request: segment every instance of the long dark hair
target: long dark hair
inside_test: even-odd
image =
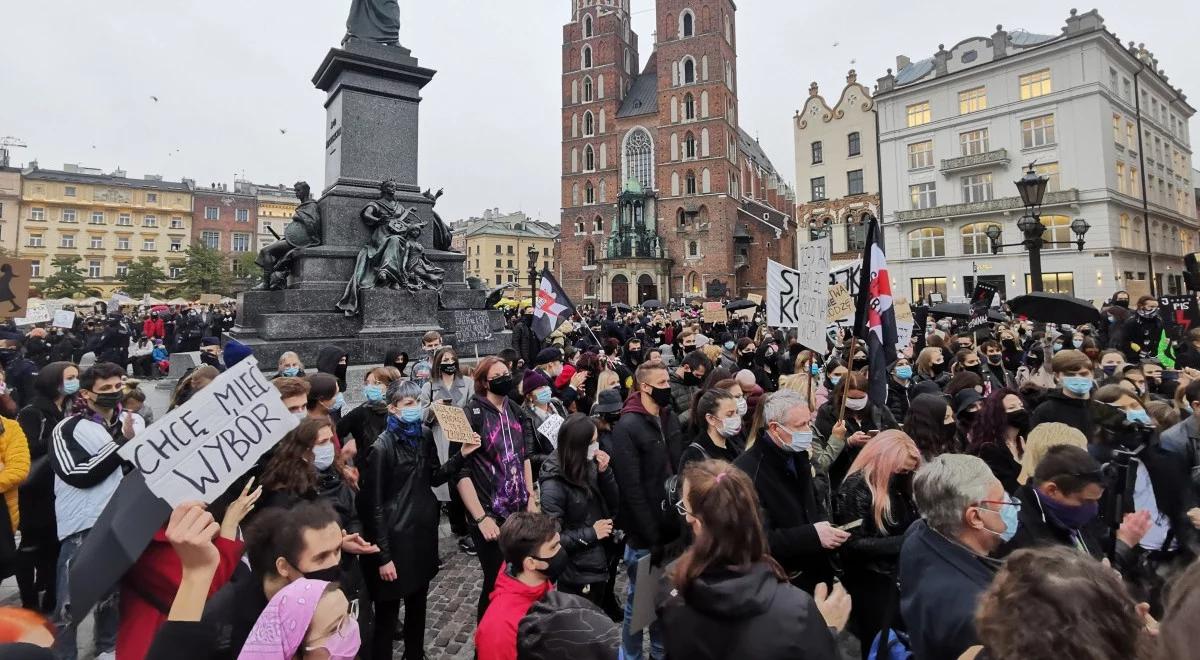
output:
[[[266,491],[282,491],[297,495],[304,495],[314,490],[317,483],[318,474],[314,467],[314,448],[320,431],[325,428],[333,428],[332,422],[326,418],[308,418],[281,439],[263,473],[261,484]],[[335,455],[335,466],[340,470],[340,457]]]
[[[927,460],[938,455],[954,450],[954,439],[945,432],[945,417],[948,404],[943,396],[935,394],[922,394],[912,399],[903,427],[906,433],[912,438]]]
[[[700,392],[693,403],[689,424],[691,429],[695,433],[706,433],[707,424],[706,417],[710,414],[714,414],[721,401],[725,400],[734,401],[734,396],[724,389],[713,388]]]
[[[1006,435],[1009,425],[1004,404],[1004,397],[1011,395],[1021,398],[1016,391],[1006,388],[997,388],[992,391],[984,401],[980,410],[975,417],[970,430],[971,441],[967,449],[967,453],[976,454],[984,445],[993,445],[1005,447],[1007,439]]]
[[[560,467],[565,478],[576,485],[588,485],[588,448],[595,436],[597,427],[590,417],[582,413],[573,413],[566,419],[560,428],[557,449]]]

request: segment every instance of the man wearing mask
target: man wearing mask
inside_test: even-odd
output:
[[[560,388],[555,387],[555,383],[564,368],[562,351],[557,348],[544,348],[535,357],[536,371],[542,374],[547,380],[553,396],[559,399],[567,407],[573,404],[579,395],[576,387],[581,385],[583,377],[577,378],[573,376],[570,383]]]
[[[666,502],[665,483],[668,477],[676,472],[682,447],[682,433],[677,419],[671,408],[671,391],[667,368],[659,362],[644,362],[634,374],[638,389],[627,398],[611,435],[612,453],[611,464],[621,492],[619,526],[628,536],[624,556],[628,580],[622,637],[623,657],[629,660],[642,660],[642,632],[630,628],[635,591],[637,587],[637,562],[673,539],[662,539],[660,523]],[[659,623],[651,623],[650,628],[652,658],[661,659],[664,653]]]
[[[693,351],[685,356],[679,365],[670,375],[671,408],[679,418],[680,424],[686,427],[690,420],[690,410],[695,394],[700,388],[706,376],[712,369],[712,363],[702,351]]]
[[[1080,430],[1090,440],[1095,434],[1095,425],[1089,401],[1094,383],[1091,360],[1080,351],[1068,349],[1058,352],[1051,360],[1051,369],[1061,389],[1049,392],[1043,402],[1034,410],[1031,420],[1031,428],[1045,422],[1061,422]]]
[[[34,396],[33,387],[33,381],[38,372],[37,365],[25,357],[22,352],[23,337],[20,333],[3,331],[0,334],[0,364],[3,368],[6,377],[5,382],[8,386],[10,395],[19,409],[31,402]]]
[[[787,389],[769,395],[762,403],[764,428],[752,446],[736,459],[735,465],[749,475],[755,486],[763,512],[770,553],[789,575],[793,584],[811,593],[817,584],[833,578],[832,553],[850,538],[850,534],[831,525],[822,506],[818,504],[810,458],[813,432],[811,424],[812,418],[807,403],[799,393]]]
[[[518,512],[509,517],[500,530],[499,544],[506,566],[497,579],[492,601],[477,628],[475,635],[475,642],[478,660],[517,660],[518,625],[532,605],[552,589],[552,582],[558,579],[568,564],[566,550],[561,546],[557,520],[542,513]]]
[[[979,642],[973,619],[979,597],[990,584],[1001,563],[989,556],[1004,542],[1011,540],[1018,530],[1020,503],[1006,494],[1001,483],[979,457],[961,454],[941,454],[917,471],[913,484],[914,500],[923,517],[911,526],[904,540],[899,558],[900,611],[909,631],[911,647],[915,658],[954,659]]]
[[[695,351],[697,347],[697,336],[695,332],[690,329],[686,329],[679,335],[679,351],[673,355],[673,360],[676,366],[681,364],[684,357],[689,354]]]
[[[534,364],[534,359],[540,349],[542,343],[536,336],[532,329],[533,313],[533,307],[525,307],[512,329],[512,348],[516,350],[520,358],[528,365]]]
[[[1002,388],[1016,389],[1017,385],[1013,374],[1005,367],[1004,354],[1001,344],[994,340],[984,340],[980,345],[980,351],[983,356],[983,367],[981,375],[985,383],[985,391],[990,393],[993,389]]]
[[[1138,299],[1136,311],[1132,318],[1126,321],[1122,327],[1120,341],[1117,345],[1125,354],[1127,361],[1136,364],[1144,359],[1156,357],[1163,330],[1158,308],[1158,300],[1151,296],[1145,295]]]
[[[69,570],[71,561],[120,483],[122,476],[119,448],[145,428],[141,416],[122,411],[124,369],[114,363],[100,362],[87,369],[80,377],[79,399],[84,405],[73,415],[64,419],[54,430],[52,451],[48,452],[55,475],[55,509],[58,535],[61,545],[57,574],[57,601],[59,609],[55,618],[60,631],[55,648],[59,658],[73,660],[76,656],[76,625],[87,612],[72,612],[69,603]],[[98,655],[114,650],[118,620],[115,591],[98,599],[96,609],[96,650]]]

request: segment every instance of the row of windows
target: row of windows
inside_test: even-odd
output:
[[[61,210],[60,221],[64,223],[78,223],[79,214],[76,209],[67,208]],[[46,221],[47,217],[46,209],[42,207],[31,207],[28,220],[39,222]],[[89,217],[89,224],[96,225],[107,225],[107,214],[103,211],[92,211]],[[118,213],[116,226],[133,226],[132,217],[130,213]],[[143,215],[142,226],[152,228],[158,227],[158,218],[154,215]],[[175,216],[170,219],[170,229],[184,229],[184,222],[182,217]]]
[[[103,262],[100,260],[89,260],[86,267],[86,277],[96,279],[103,277]],[[119,278],[126,277],[131,262],[125,261],[120,261],[116,263],[115,272],[115,276]],[[179,264],[170,264],[167,270],[167,274],[170,279],[179,279],[182,275],[183,267]],[[36,259],[31,262],[31,277],[38,278],[42,276],[42,264],[41,260]]]
[[[847,172],[847,195],[856,195],[863,194],[864,190],[863,177],[863,169],[858,169]],[[811,197],[811,201],[818,201],[826,199],[826,187],[825,176],[810,178]]]
[[[234,252],[249,252],[251,249],[252,235],[245,233],[231,233],[231,250]],[[221,232],[217,231],[206,230],[201,232],[200,237],[201,243],[210,249],[221,250]]]
[[[918,277],[910,279],[911,301],[922,301],[926,303],[946,301],[948,293],[948,277]],[[1042,273],[1043,292],[1074,295],[1074,281],[1072,272]],[[965,276],[964,281],[964,291],[970,291],[974,285],[974,276]],[[1032,290],[1032,282],[1030,274],[1025,274],[1024,278],[1026,291]],[[1131,279],[1127,272],[1127,279]]]
[[[861,140],[859,132],[852,132],[847,135],[847,157],[852,157],[861,155]],[[812,164],[819,164],[823,163],[823,145],[822,141],[813,141],[811,145]]]
[[[1022,149],[1031,149],[1054,145],[1056,141],[1054,114],[1049,114],[1021,120],[1021,129]],[[963,156],[977,155],[990,151],[989,128],[981,128],[959,133],[959,153]],[[924,140],[907,145],[908,169],[915,170],[934,167],[933,140]]]
[[[59,238],[59,248],[73,249],[83,244],[77,243],[76,234],[61,234]],[[29,233],[26,240],[26,247],[39,248],[46,247],[44,234],[38,233]],[[116,250],[131,250],[135,240],[127,236],[116,237]],[[105,249],[105,239],[101,236],[90,236],[88,242],[88,249]],[[157,251],[157,238],[143,238],[141,245],[142,251]],[[179,237],[170,237],[169,242],[169,250],[174,251],[181,251],[183,247],[183,239]],[[249,251],[248,244],[246,249],[241,251]]]
[[[1051,75],[1049,68],[1020,75],[1018,81],[1020,100],[1027,100],[1046,95],[1052,92]],[[985,87],[978,87],[958,92],[959,115],[987,109],[987,95]],[[906,106],[906,123],[909,128],[929,123],[932,119],[931,105],[929,101],[923,101]]]
[[[220,219],[220,211],[219,207],[214,207],[206,206],[204,210],[204,215],[205,219],[215,221]],[[249,222],[249,209],[239,208],[235,210],[235,217],[237,222]]]
[[[1180,227],[1176,227],[1164,222],[1153,221],[1150,225],[1150,243],[1149,248],[1152,252],[1181,256],[1192,253],[1197,245],[1197,238],[1194,231]],[[1141,216],[1123,213],[1119,215],[1120,243],[1121,247],[1143,251],[1147,249],[1145,238],[1145,225]]]
[[[923,227],[909,231],[906,235],[908,246],[908,256],[912,258],[934,258],[947,256],[946,245],[946,229],[942,227]],[[961,255],[980,255],[991,254],[991,244],[985,232],[992,226],[1000,226],[995,223],[979,222],[966,225],[959,230],[961,245]],[[1041,237],[1045,242],[1043,250],[1064,249],[1070,247],[1067,243],[1073,239],[1070,227],[1071,219],[1066,216],[1052,215],[1041,216],[1042,224],[1047,228]],[[1052,246],[1052,242],[1061,244]]]
[[[1148,118],[1166,127],[1169,133],[1187,143],[1187,121],[1170,111],[1170,107],[1167,101],[1161,102],[1147,90],[1141,90],[1141,100],[1140,107],[1148,114]],[[1118,73],[1115,68],[1109,67],[1109,87],[1117,94],[1127,102],[1131,104],[1135,103],[1131,81],[1128,77],[1121,75],[1121,87],[1118,89]]]
[[[63,193],[64,197],[77,197],[77,186],[67,185],[63,189]],[[157,192],[145,192],[145,199],[146,203],[152,203],[150,204],[158,203],[159,200]],[[40,193],[40,185],[38,191]]]
[[[989,201],[994,198],[993,175],[989,172],[962,176],[959,180],[962,203],[973,203]],[[936,182],[924,182],[909,185],[910,209],[916,210],[932,208],[938,206]],[[1050,162],[1035,165],[1035,171],[1040,175],[1048,178],[1047,191],[1051,193],[1060,189],[1060,176],[1058,162]]]

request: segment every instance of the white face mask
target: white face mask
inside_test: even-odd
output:
[[[748,403],[744,396],[736,398],[736,411],[738,416],[744,416],[748,409]]]
[[[332,465],[335,455],[334,446],[332,442],[325,442],[325,443],[314,446],[313,450],[314,454],[314,466],[320,471],[327,469]]]
[[[846,408],[856,411],[861,411],[868,405],[868,397],[862,397],[860,398],[847,398],[845,402]]]
[[[301,410],[290,413],[299,421],[304,421],[308,416],[307,410]]]
[[[720,436],[728,438],[735,435],[740,432],[742,424],[741,416],[732,416],[721,419],[722,427],[719,431]]]
[[[599,449],[598,443],[593,443],[588,446],[587,459],[590,460],[594,460]]]

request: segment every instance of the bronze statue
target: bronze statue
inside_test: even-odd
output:
[[[387,287],[394,290],[441,290],[444,271],[430,262],[426,257],[420,239],[421,231],[428,225],[416,216],[414,208],[405,206],[395,199],[397,184],[392,180],[384,180],[380,187],[382,197],[363,208],[361,218],[373,232],[369,243],[360,250],[354,270],[343,297],[336,307],[350,316],[358,313],[360,290]]]
[[[397,46],[400,26],[400,16],[398,0],[353,0],[347,22],[347,39],[355,38],[370,42],[393,46]]]
[[[451,231],[441,218],[439,214],[432,208],[443,194],[443,189],[439,189],[436,193],[432,193],[427,189],[421,194],[432,203],[430,211],[433,216],[432,233],[432,241],[434,249],[441,251],[449,251],[451,247],[452,237]]]
[[[286,287],[288,275],[295,260],[301,255],[304,248],[314,247],[321,244],[321,223],[320,212],[316,201],[311,198],[311,191],[308,183],[301,181],[294,184],[295,195],[301,202],[294,212],[292,220],[286,227],[282,239],[276,234],[277,240],[261,249],[255,263],[263,270],[263,281],[255,290],[278,290]]]

